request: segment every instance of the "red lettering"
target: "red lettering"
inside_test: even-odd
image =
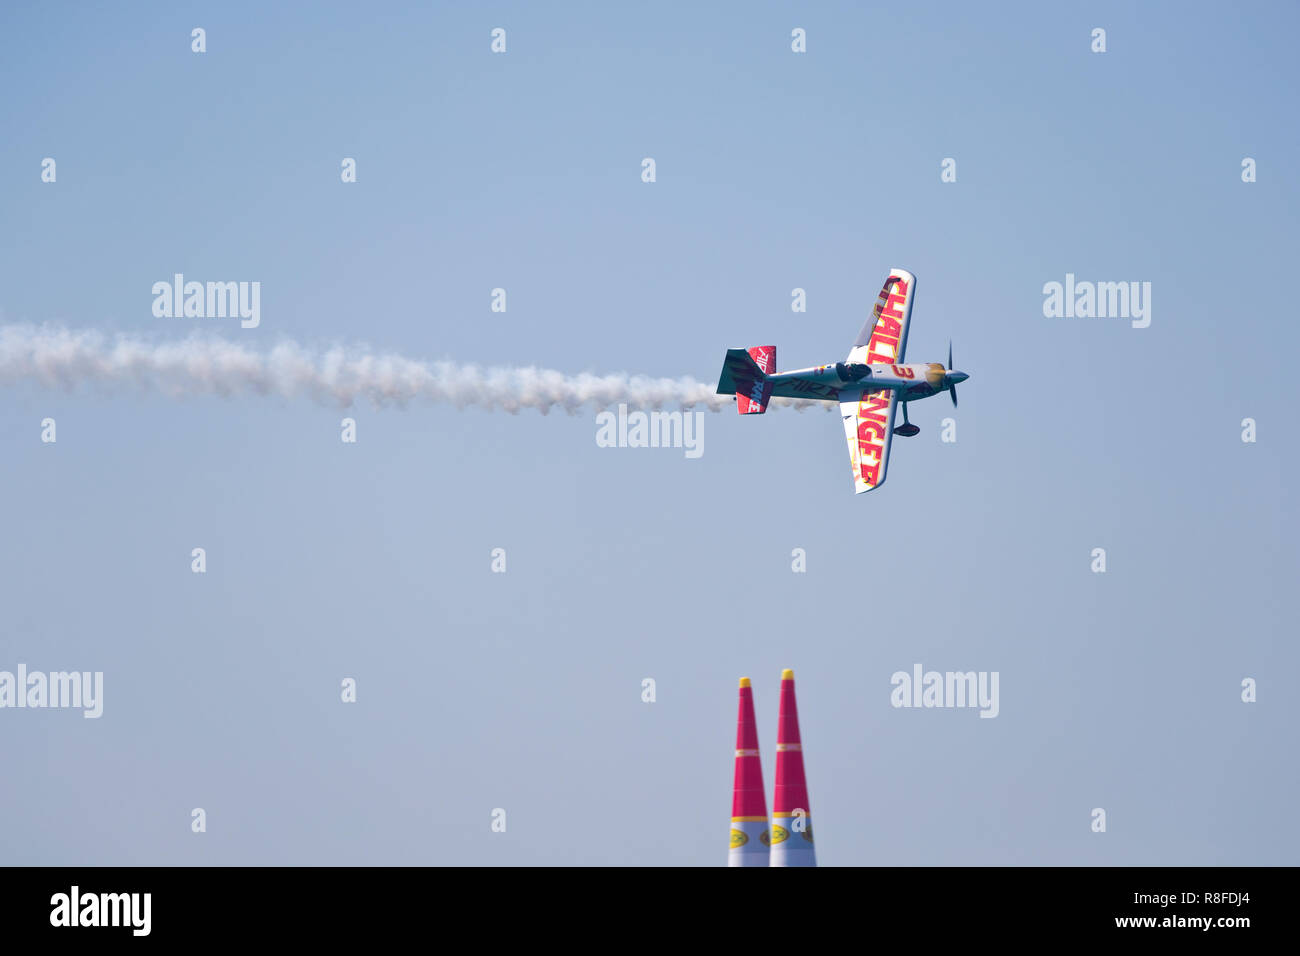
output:
[[[878,340],[897,342],[902,330],[901,324],[886,312],[878,320],[872,334],[872,341]]]
[[[865,401],[860,404],[858,412],[859,420],[872,421],[882,425],[887,420],[883,410],[880,406],[870,405]]]
[[[859,425],[858,434],[860,448],[871,446],[879,447],[882,442],[884,434],[884,423],[863,420]]]
[[[890,397],[888,392],[882,390],[863,397],[859,403],[857,414],[859,420],[858,433],[859,471],[863,481],[873,487],[878,483],[883,454]]]
[[[868,354],[867,358],[869,363],[891,364],[897,359],[897,346],[901,337],[903,314],[900,310],[906,302],[907,283],[898,278],[895,284],[902,292],[890,292],[888,284],[882,292],[883,309],[879,303],[876,308],[877,321],[868,344]]]
[[[876,456],[875,460],[869,460],[864,456],[861,461],[860,468],[860,472],[864,481],[869,484],[874,486],[877,482],[880,466],[879,456]]]

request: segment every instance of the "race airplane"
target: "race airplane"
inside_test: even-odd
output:
[[[870,316],[844,362],[776,374],[776,346],[728,349],[716,393],[734,394],[739,414],[763,414],[772,396],[840,403],[856,489],[859,494],[878,488],[885,480],[892,435],[914,437],[921,429],[908,421],[907,404],[947,390],[957,406],[956,385],[969,377],[966,373],[952,370],[952,350],[950,341],[947,367],[937,363],[903,365],[910,315],[915,295],[915,277],[902,269],[892,269]],[[894,428],[895,411],[902,403],[904,423]]]

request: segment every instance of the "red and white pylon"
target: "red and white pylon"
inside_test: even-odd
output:
[[[737,724],[732,814],[730,832],[729,866],[769,866],[770,837],[763,785],[752,690],[749,678],[741,677],[739,684],[739,703]]]
[[[774,806],[774,815],[772,823],[770,866],[816,866],[812,828],[798,720],[793,671],[787,668],[782,673],[777,739]]]

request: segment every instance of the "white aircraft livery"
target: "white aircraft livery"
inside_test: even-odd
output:
[[[904,365],[906,344],[916,285],[915,276],[901,269],[893,269],[886,279],[872,313],[843,362],[776,374],[776,346],[728,349],[716,393],[734,394],[739,414],[762,414],[773,396],[840,403],[857,494],[871,491],[885,482],[892,436],[914,437],[920,430],[908,420],[907,404],[947,390],[957,406],[956,385],[968,379],[967,373],[953,370],[951,342],[946,366],[938,363]],[[902,403],[904,423],[894,428],[895,412]]]

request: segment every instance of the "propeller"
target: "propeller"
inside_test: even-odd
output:
[[[955,383],[949,381],[949,387],[950,395],[952,400],[953,406],[957,408],[958,402]],[[949,346],[947,368],[951,373],[952,367],[952,343],[950,338]]]

